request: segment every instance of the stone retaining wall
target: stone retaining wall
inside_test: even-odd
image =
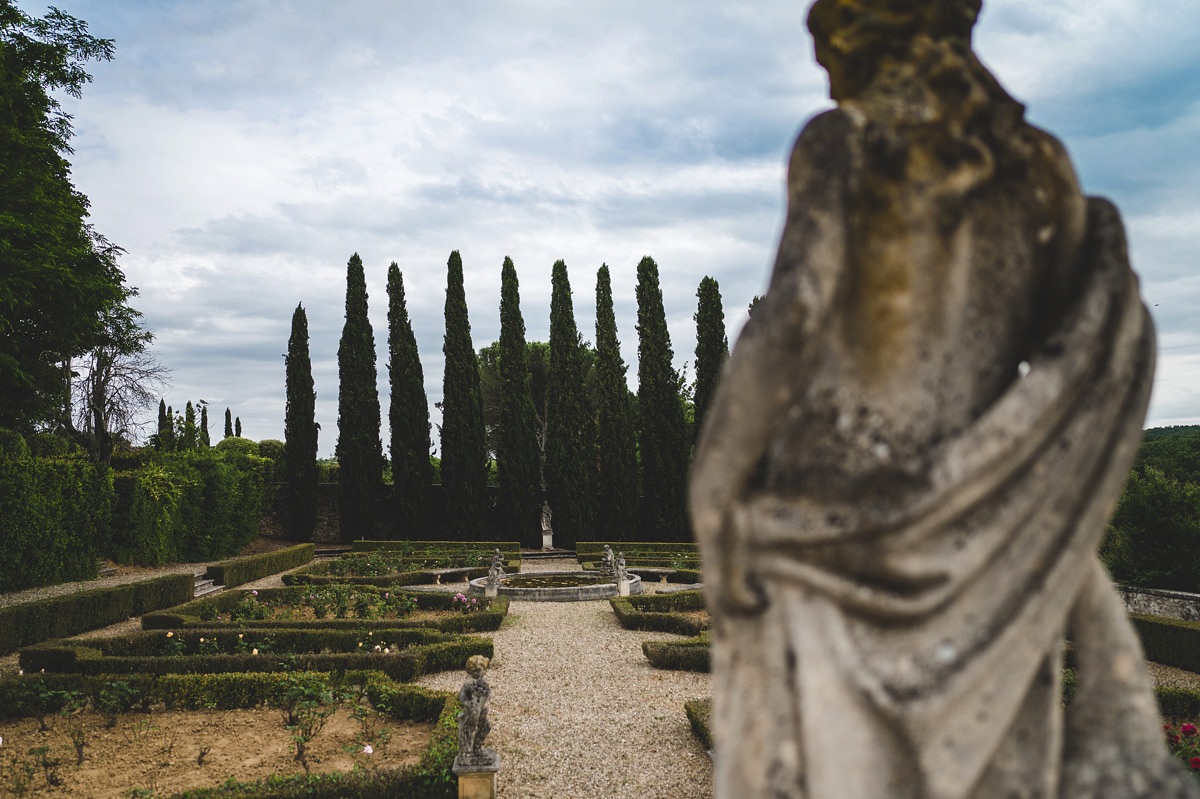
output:
[[[1200,594],[1118,585],[1116,587],[1122,598],[1127,612],[1192,621],[1200,620]]]

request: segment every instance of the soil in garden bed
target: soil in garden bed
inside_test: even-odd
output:
[[[0,795],[65,798],[120,799],[136,788],[162,796],[192,788],[217,786],[231,776],[243,782],[274,775],[303,774],[303,766],[295,761],[289,734],[278,709],[256,709],[223,711],[164,711],[118,714],[115,726],[108,728],[105,717],[90,711],[71,718],[49,717],[50,732],[41,732],[36,718],[0,720]],[[337,709],[310,744],[309,765],[313,773],[349,771],[356,765],[365,768],[395,768],[418,761],[428,745],[434,724],[383,719],[369,755],[363,751],[363,725],[351,718],[347,707]],[[77,757],[71,734],[72,728],[84,730],[83,763],[76,766]],[[55,764],[48,770],[38,763],[42,756],[28,752],[48,746],[44,757]],[[20,792],[21,780],[25,780],[27,793]]]

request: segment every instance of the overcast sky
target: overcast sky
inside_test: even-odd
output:
[[[643,254],[658,261],[677,368],[694,359],[696,288],[705,274],[719,280],[731,343],[745,321],[747,303],[765,287],[783,217],[785,159],[803,122],[829,106],[825,73],[815,64],[805,22],[808,2],[591,1],[371,2],[312,0],[56,0],[64,10],[87,21],[94,35],[116,39],[116,60],[91,66],[95,80],[69,109],[75,116],[74,182],[91,199],[95,228],[128,251],[120,262],[155,338],[154,352],[174,372],[167,403],[208,400],[214,438],[229,406],[251,439],[283,438],[285,350],[292,311],[300,301],[308,313],[322,457],[332,455],[336,437],[337,347],[343,321],[346,261],[356,251],[364,260],[377,348],[386,443],[386,271],[394,259],[402,270],[431,406],[442,398],[445,266],[450,250],[461,251],[475,348],[499,338],[499,271],[505,255],[516,262],[528,340],[547,340],[551,265],[560,257],[568,264],[579,330],[593,341],[595,273],[602,262],[611,268],[619,334],[632,388],[636,388],[635,271]],[[1191,265],[1200,237],[1200,6],[1192,0],[991,0],[976,29],[976,49],[1034,121],[1065,141],[1086,193],[1109,196],[1124,213],[1134,264],[1158,325],[1159,361],[1148,426],[1200,422],[1200,278]],[[41,15],[44,4],[21,0],[24,10]]]

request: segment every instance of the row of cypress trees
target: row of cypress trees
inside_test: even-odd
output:
[[[468,540],[500,536],[538,547],[543,493],[554,512],[555,544],[570,546],[579,538],[690,540],[684,496],[691,445],[680,376],[674,369],[656,263],[647,256],[638,265],[639,386],[636,412],[627,387],[617,334],[608,266],[599,267],[596,286],[596,349],[593,354],[576,327],[567,266],[560,259],[553,268],[545,428],[540,430],[530,387],[530,369],[515,266],[507,257],[502,267],[499,352],[500,400],[494,449],[500,489],[495,521],[503,529],[483,530],[488,461],[478,363],[471,339],[460,253],[453,251],[447,263],[445,366],[441,432],[442,532],[449,538]],[[355,253],[348,262],[345,324],[339,349],[339,497],[344,538],[371,532],[381,472],[379,400],[375,386],[375,355],[361,258]],[[428,410],[418,352],[406,308],[402,275],[394,261],[388,271],[391,457],[398,533],[426,529],[431,520],[429,487],[432,483]],[[296,536],[310,537],[315,521],[317,427],[305,312],[299,305],[293,316],[287,359],[286,473],[291,526]],[[707,276],[698,290],[695,419],[700,422],[728,349],[718,284]],[[638,506],[640,470],[643,502]]]

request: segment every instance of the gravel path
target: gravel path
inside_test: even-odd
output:
[[[684,701],[711,695],[710,675],[653,669],[640,650],[641,641],[679,639],[671,634],[623,630],[606,601],[585,602],[513,602],[503,627],[492,634],[496,655],[487,676],[493,692],[488,714],[493,728],[486,744],[502,756],[497,789],[505,797],[555,797],[559,799],[592,799],[597,796],[636,796],[640,799],[691,799],[711,796],[711,765],[706,752],[691,732],[683,707]],[[428,687],[456,692],[466,677],[462,671],[423,676],[418,682]],[[574,559],[529,561],[521,571],[572,571],[580,568]]]

